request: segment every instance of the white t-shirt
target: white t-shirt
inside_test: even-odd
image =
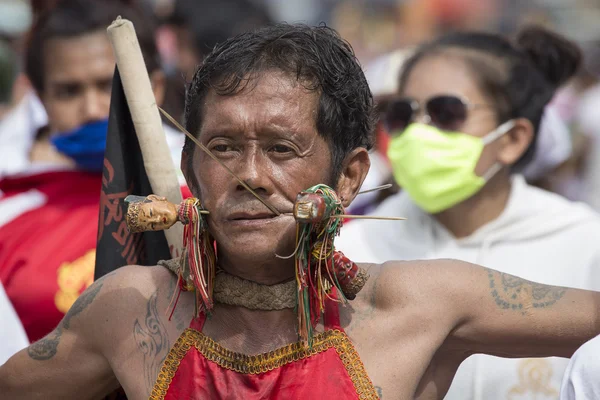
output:
[[[0,282],[0,365],[4,364],[11,356],[29,345],[29,341],[21,323],[16,313],[5,292],[3,285]]]
[[[600,335],[586,343],[575,352],[566,369],[561,390],[560,400],[593,400],[600,399]]]

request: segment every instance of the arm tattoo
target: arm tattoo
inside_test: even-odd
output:
[[[567,290],[566,288],[546,285],[530,281],[508,274],[495,271],[488,269],[488,273],[490,292],[496,303],[500,308],[518,310],[522,312],[530,306],[534,308],[541,308],[550,307],[563,297]]]
[[[382,397],[382,388],[379,386],[375,386],[375,390],[379,399],[382,399],[383,395]]]
[[[29,357],[35,360],[41,361],[46,360],[53,358],[56,354],[58,345],[63,331],[62,325],[59,324],[57,328],[45,337],[36,342],[29,346],[27,350]]]
[[[45,337],[29,346],[27,351],[30,358],[41,361],[51,359],[56,355],[61,336],[64,330],[69,330],[71,319],[85,310],[93,301],[103,286],[103,281],[99,280],[85,291],[78,298],[67,313],[56,329]]]
[[[144,377],[146,381],[147,387],[151,390],[169,350],[169,343],[167,333],[165,327],[159,317],[157,305],[158,290],[150,298],[147,304],[147,311],[145,319],[141,322],[137,318],[134,324],[133,333],[138,348],[142,351],[144,359]]]

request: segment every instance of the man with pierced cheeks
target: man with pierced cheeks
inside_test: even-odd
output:
[[[294,253],[296,234],[295,219],[289,215],[275,216],[212,159],[188,142],[182,163],[193,192],[209,212],[209,231],[216,240],[219,270],[265,296],[260,310],[236,295],[216,302],[210,318],[194,317],[194,293],[182,292],[172,319],[165,313],[176,289],[176,277],[165,267],[126,266],[92,284],[51,334],[14,356],[0,370],[0,394],[11,399],[96,399],[122,385],[129,398],[340,398],[442,399],[459,364],[474,352],[508,357],[569,356],[583,343],[600,332],[600,293],[542,285],[456,260],[389,262],[379,265],[362,265],[371,276],[362,290],[345,308],[329,300],[311,349],[298,344],[297,314],[291,306],[276,307],[278,297],[295,297],[294,260],[275,257]],[[282,24],[239,36],[217,47],[197,71],[187,93],[185,127],[256,192],[282,212],[291,212],[298,192],[322,182],[334,188],[346,207],[354,199],[368,170],[373,123],[373,102],[365,77],[349,45],[329,28]]]

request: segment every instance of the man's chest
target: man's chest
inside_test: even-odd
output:
[[[363,365],[380,398],[399,399],[412,399],[422,376],[427,367],[427,363],[423,354],[416,346],[398,341],[396,346],[392,343],[379,340],[377,335],[373,335],[369,341],[359,340],[353,340],[356,349],[360,357],[360,361]]]
[[[264,383],[267,376],[280,383],[286,382],[299,385],[305,381],[302,374],[311,371],[314,376],[330,376],[336,372],[359,371],[362,363],[367,378],[371,381],[378,398],[401,399],[441,399],[440,390],[445,391],[451,381],[455,370],[439,364],[437,368],[430,365],[419,348],[406,343],[401,353],[390,346],[381,345],[376,349],[363,349],[347,370],[341,358],[336,362],[330,362],[340,356],[332,347],[328,360],[329,365],[322,364],[323,352],[318,356],[308,358],[292,364],[254,374],[238,374],[226,364],[220,365],[217,357],[212,359],[201,358],[202,362],[193,361],[194,366],[190,369],[187,364],[181,365],[180,359],[172,369],[173,377],[178,372],[190,377],[202,377],[202,387],[193,388],[191,383],[189,390],[205,390],[209,388],[219,390],[225,394],[235,390],[252,390]],[[165,372],[163,353],[158,352],[159,347],[149,343],[136,343],[136,352],[128,357],[124,357],[115,369],[115,373],[130,399],[147,399],[153,390],[165,383],[157,378]],[[312,379],[311,392],[329,390],[329,385],[338,386],[342,383],[338,378],[333,382],[329,379]],[[225,380],[230,383],[237,382],[236,388],[231,388],[224,384]],[[270,395],[275,395],[277,385],[269,385],[271,389]],[[349,379],[346,386],[353,386]],[[353,377],[356,373],[348,374]],[[187,362],[191,359],[188,355]]]
[[[148,399],[157,383],[157,379],[167,357],[178,339],[177,331],[172,332],[164,325],[163,321],[149,319],[137,320],[127,327],[130,332],[130,337],[117,345],[111,353],[110,362],[115,376],[126,393],[129,400],[136,399]]]
[[[181,295],[180,306],[171,315],[170,310],[170,303],[175,285],[166,285],[150,296],[145,306],[130,317],[115,326],[115,339],[107,341],[107,355],[114,373],[127,395],[129,399],[147,399],[151,394],[165,360],[175,344],[189,325],[193,309],[187,295]]]
[[[337,330],[315,335],[312,349],[308,350],[299,343],[295,342],[268,352],[250,356],[232,351],[195,329],[186,329],[170,347],[165,358],[163,353],[159,353],[156,341],[128,343],[128,347],[136,346],[135,350],[115,360],[113,368],[116,376],[130,399],[147,398],[152,394],[162,399],[187,398],[191,399],[220,398],[275,399],[282,398],[309,398],[313,396],[334,397],[346,399],[356,398],[356,392],[375,392],[347,337]]]
[[[431,373],[430,365],[438,347],[433,335],[422,332],[415,332],[415,328],[407,324],[405,329],[397,329],[395,325],[376,317],[348,327],[346,346],[339,346],[340,340],[335,340],[324,346],[319,345],[319,351],[314,353],[294,352],[293,347],[285,346],[253,358],[245,358],[243,354],[230,351],[226,341],[221,343],[201,334],[186,335],[181,327],[190,323],[176,313],[170,321],[166,318],[164,309],[151,298],[145,312],[130,322],[127,328],[130,333],[126,343],[115,349],[116,356],[112,362],[115,373],[130,398],[148,398],[156,384],[167,357],[177,356],[173,376],[179,371],[188,376],[202,377],[203,385],[218,388],[224,380],[232,382],[239,378],[240,387],[249,384],[256,377],[257,382],[278,381],[271,391],[284,381],[290,387],[293,383],[314,382],[309,390],[316,391],[325,389],[334,384],[331,379],[319,378],[331,376],[334,371],[342,372],[341,376],[352,377],[362,370],[367,382],[371,382],[379,398],[412,399],[425,381],[435,381],[440,379],[439,369],[436,374]],[[234,373],[264,363],[266,370],[257,370],[247,376]],[[189,350],[198,351],[192,364],[182,360]],[[187,341],[186,353],[178,350],[183,338]],[[328,349],[327,362],[323,363],[324,349]],[[345,352],[356,352],[350,361]],[[261,387],[256,381],[251,387]],[[324,383],[322,388],[317,387],[319,382]],[[225,394],[231,390],[224,386]],[[238,360],[231,364],[228,360]],[[419,397],[425,399],[437,397]]]
[[[380,398],[397,399],[414,399],[425,400],[442,398],[450,383],[461,358],[454,355],[442,354],[440,348],[446,336],[441,330],[436,331],[433,327],[425,327],[423,323],[408,317],[404,319],[400,314],[392,323],[389,316],[384,318],[374,312],[372,317],[356,321],[349,326],[348,333],[369,377],[375,386]],[[398,320],[405,321],[398,325]]]

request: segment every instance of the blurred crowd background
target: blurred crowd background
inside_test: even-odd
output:
[[[448,32],[459,30],[476,30],[513,35],[522,25],[533,22],[550,28],[577,42],[584,52],[584,64],[577,76],[557,93],[552,105],[568,129],[552,137],[546,160],[540,160],[544,167],[527,175],[530,182],[576,200],[583,200],[600,209],[600,199],[594,178],[600,172],[600,151],[594,143],[600,127],[600,116],[595,116],[595,103],[600,101],[600,26],[600,2],[592,0],[254,0],[236,1],[200,0],[140,0],[123,2],[135,4],[156,23],[156,39],[163,69],[167,73],[168,82],[164,107],[173,115],[182,116],[184,85],[202,58],[216,43],[225,39],[227,33],[233,34],[274,21],[303,22],[310,24],[324,23],[336,29],[353,47],[365,70],[375,96],[384,105],[385,96],[394,93],[399,67],[404,56],[403,51]],[[16,107],[32,87],[23,70],[23,54],[28,31],[38,15],[55,4],[57,0],[1,0],[0,5],[0,118]],[[382,168],[381,174],[387,174],[385,163],[376,162],[374,168]],[[385,149],[385,135],[379,135],[378,146]],[[375,184],[383,179],[371,177]]]
[[[547,27],[576,42],[582,50],[583,62],[577,73],[557,91],[545,112],[534,161],[523,172],[528,184],[546,189],[570,200],[583,202],[600,212],[600,47],[600,0],[122,0],[123,4],[134,7],[140,18],[152,22],[157,52],[156,61],[165,78],[158,101],[175,118],[182,120],[186,82],[190,81],[196,68],[215,45],[232,35],[278,21],[301,22],[313,25],[323,23],[337,30],[352,46],[363,67],[379,109],[384,110],[387,103],[398,92],[398,76],[403,62],[416,46],[450,32],[476,30],[514,36],[521,26],[531,23]],[[25,57],[31,31],[43,13],[55,6],[61,0],[0,0],[0,206],[0,233],[12,240],[13,232],[1,232],[12,223],[21,226],[17,219],[23,216],[8,199],[3,199],[2,180],[24,171],[22,166],[35,158],[30,152],[32,143],[49,123],[47,114],[25,69]],[[43,294],[25,267],[27,263],[13,257],[8,245],[3,246],[0,234],[0,280],[16,310],[2,309],[3,292],[0,284],[0,339],[7,334],[12,339],[6,315],[18,315],[27,333],[27,339],[7,351],[14,351],[41,337],[54,327],[80,293],[92,282],[98,208],[97,190],[101,177],[97,170],[97,181],[92,182],[90,194],[90,235],[78,256],[63,260],[58,255],[46,272],[52,284]],[[366,190],[390,182],[391,188],[359,197],[351,207],[351,213],[368,213],[385,199],[401,190],[395,182],[386,153],[390,137],[380,122],[376,132],[376,144],[371,161],[372,166],[364,185]],[[532,368],[540,377],[523,372],[533,383],[521,392],[518,385],[515,393],[527,393],[522,398],[558,398],[557,386],[549,389],[545,385],[552,374],[544,365]],[[167,125],[168,138],[176,164],[180,156],[183,137]],[[576,286],[600,288],[600,282],[591,282],[587,269],[579,275],[586,284],[569,282]],[[597,249],[596,240],[580,232],[574,240],[586,244],[589,249]],[[553,284],[565,283],[560,272],[538,275]],[[96,117],[80,117],[80,123],[107,118],[107,104]],[[38,306],[47,302],[52,309],[42,324]],[[54,297],[57,290],[64,295],[63,276],[70,288],[65,298]],[[0,345],[0,364],[11,354],[3,353]],[[60,271],[71,271],[77,276],[71,279]],[[22,246],[20,251],[27,256],[33,251]],[[460,256],[440,251],[436,256]],[[25,203],[29,211],[40,205]],[[105,96],[110,97],[110,87],[105,84]],[[30,300],[31,296],[40,298],[39,304]],[[21,283],[14,277],[24,273]],[[600,266],[589,263],[595,272]],[[557,371],[552,379],[558,379],[561,371]],[[466,242],[457,240],[458,248]],[[61,118],[53,115],[50,122]]]

